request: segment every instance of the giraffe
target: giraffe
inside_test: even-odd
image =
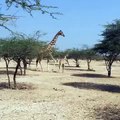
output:
[[[36,68],[38,66],[38,62],[40,64],[42,72],[43,70],[41,62],[44,58],[47,58],[47,68],[48,70],[49,58],[47,57],[51,57],[54,62],[54,68],[55,66],[55,60],[53,56],[52,55],[52,49],[56,43],[58,39],[58,36],[62,36],[65,37],[64,32],[63,34],[62,30],[58,31],[57,33],[47,46],[48,47],[45,47],[41,50],[40,51],[38,54],[36,61]]]
[[[59,73],[60,71],[61,66],[62,68],[62,73],[64,73],[65,66],[65,62],[67,62],[68,65],[70,65],[68,59],[67,60],[68,54],[65,55],[59,59]]]

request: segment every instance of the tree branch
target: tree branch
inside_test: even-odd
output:
[[[62,13],[56,12],[50,12],[49,9],[54,9],[59,7],[54,6],[50,6],[42,5],[40,0],[6,0],[6,2],[8,9],[9,9],[14,3],[16,8],[20,7],[27,11],[32,17],[32,11],[36,11],[37,10],[42,12],[42,14],[48,14],[54,19],[56,19],[55,15],[57,14],[58,15],[62,15]]]
[[[15,33],[10,29],[4,25],[2,24],[0,24],[0,27],[2,27],[9,31],[13,34]]]

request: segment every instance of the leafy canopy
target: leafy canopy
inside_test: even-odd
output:
[[[116,20],[112,23],[104,26],[105,28],[105,29],[102,34],[103,38],[104,39],[99,42],[101,43],[96,44],[94,50],[95,50],[99,53],[104,55],[109,56],[113,54],[119,54],[120,52],[120,20]]]

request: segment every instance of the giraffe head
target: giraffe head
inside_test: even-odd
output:
[[[58,35],[60,35],[64,37],[66,36],[64,34],[61,29],[58,33]]]

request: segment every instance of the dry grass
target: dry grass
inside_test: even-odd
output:
[[[107,120],[120,120],[120,107],[117,106],[119,105],[109,105],[111,104],[107,105],[106,106],[97,108],[95,114],[96,112],[96,119]]]
[[[25,76],[17,75],[17,90],[8,89],[6,72],[5,71],[5,65],[3,61],[0,62],[0,116],[0,120],[120,120],[120,73],[119,75],[120,67],[120,63],[115,62],[112,69],[112,77],[108,79],[106,69],[104,65],[104,61],[93,61],[91,65],[92,71],[87,71],[86,61],[81,61],[80,68],[74,67],[74,62],[70,59],[70,66],[66,66],[64,73],[58,71],[57,65],[53,73],[53,64],[50,65],[50,72],[47,72],[47,66],[44,60],[43,65],[44,72],[41,72],[39,68],[36,72],[35,63],[34,61],[27,71],[27,75]],[[12,82],[13,72],[15,64],[13,61],[10,65],[10,75],[11,80]],[[12,85],[13,87],[13,82]]]

